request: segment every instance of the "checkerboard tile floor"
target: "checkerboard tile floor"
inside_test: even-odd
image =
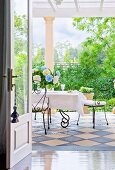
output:
[[[33,116],[32,126],[33,146],[33,150],[44,150],[65,151],[83,151],[90,150],[88,151],[95,150],[102,150],[106,151],[107,150],[111,151],[115,150],[115,115],[111,113],[107,113],[107,116],[109,123],[108,127],[104,118],[104,113],[102,112],[97,112],[96,115],[96,126],[94,130],[92,127],[92,113],[88,114],[84,114],[86,115],[80,118],[79,126],[76,125],[76,123],[78,115],[77,113],[73,112],[68,113],[70,117],[70,122],[68,127],[66,128],[62,128],[60,124],[62,116],[58,112],[54,114],[52,116],[52,123],[50,124],[50,128],[47,133],[49,134],[45,135],[44,132],[42,120],[42,115],[41,113],[37,113],[37,120],[34,120],[34,113]]]

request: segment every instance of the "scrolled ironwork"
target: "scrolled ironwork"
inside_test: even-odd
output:
[[[43,124],[45,132],[45,134],[47,134],[46,127],[45,116],[44,116],[46,111],[49,111],[49,98],[45,95],[47,94],[47,90],[45,87],[45,90],[43,94],[41,96],[38,101],[35,105],[33,103],[32,106],[32,110],[35,114],[35,121],[36,119],[36,113],[38,112],[42,112],[43,116]],[[39,90],[36,92],[37,91],[32,92],[36,94],[39,95],[44,91]],[[48,130],[49,128],[49,113],[48,115]],[[46,101],[47,99],[47,103]]]
[[[61,126],[64,128],[68,127],[70,118],[68,114],[66,114],[63,110],[59,110],[59,111],[62,116]]]

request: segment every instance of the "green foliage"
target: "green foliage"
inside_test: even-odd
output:
[[[115,34],[115,18],[113,17],[103,18],[105,17],[101,18],[103,17],[92,17],[88,18],[84,17],[85,18],[74,18],[73,21],[73,25],[76,29],[84,31],[84,30],[91,34],[93,38],[94,37],[95,38],[96,36],[97,40],[95,41],[99,41],[99,42],[104,40],[105,42],[105,44],[107,44],[109,39],[107,38],[112,34],[110,33]]]
[[[28,27],[27,22],[27,16],[23,15],[17,15],[15,12],[14,19],[14,51],[15,55],[18,55],[20,52],[23,53],[27,52],[27,25]]]
[[[115,19],[114,17],[106,18],[97,17],[91,18],[93,17],[90,18],[74,18],[73,21],[73,25],[76,29],[88,32],[89,33],[90,33],[89,39],[88,37],[85,42],[82,43],[82,50],[80,53],[80,64],[84,65],[85,68],[89,68],[90,70],[95,69],[97,74],[99,69],[102,73],[101,68],[104,70],[102,76],[105,77],[113,79],[115,75]]]
[[[93,88],[85,87],[81,86],[83,87],[80,87],[79,91],[83,93],[90,93],[94,92]]]
[[[82,73],[85,80],[90,86],[94,88],[96,95],[103,99],[103,98],[107,98],[108,99],[112,98],[115,94],[113,87],[113,80],[115,76],[115,18],[113,17],[106,18],[98,17],[93,17],[88,18],[74,18],[73,21],[73,25],[76,29],[80,30],[85,31],[89,33],[89,37],[82,43],[82,49],[79,53],[79,62],[82,69]]]
[[[38,65],[42,65],[40,66],[44,65],[45,61],[45,49],[40,46],[42,45],[36,45],[38,46],[34,47],[34,50],[38,51],[36,52],[37,53],[32,55],[34,55],[32,61],[32,68],[34,68],[38,66]]]
[[[61,74],[60,81],[61,84],[65,84],[65,90],[70,90],[79,89],[81,85],[81,82],[79,80],[80,74],[79,70],[80,71],[78,66],[77,65],[73,65],[72,68],[70,63],[69,62],[68,66],[63,68],[63,66],[58,67],[58,71],[59,70]],[[56,69],[56,66],[55,67]]]
[[[66,67],[60,66],[62,65],[58,66],[58,70],[59,70],[61,74],[60,81],[61,84],[65,84],[65,90],[79,90],[82,86],[86,87],[90,87],[94,89],[95,98],[98,98],[100,100],[104,100],[109,99],[115,96],[115,92],[113,86],[113,80],[111,78],[111,74],[110,77],[103,77],[103,73],[104,71],[100,66],[100,70],[93,69],[93,71],[88,68],[86,69],[85,70],[83,65],[83,67],[80,65],[74,65],[68,64],[68,66]],[[55,68],[57,67],[56,65]]]
[[[109,18],[93,17],[95,18],[90,17],[92,18],[74,18],[73,21],[73,25],[77,30],[86,31],[89,35],[89,36],[81,45],[79,49],[79,51],[73,48],[72,47],[70,43],[68,41],[63,43],[57,43],[55,49],[55,53],[54,57],[55,59],[55,63],[60,62],[64,62],[69,63],[65,66],[61,65],[57,67],[56,65],[54,69],[59,69],[61,73],[60,82],[61,84],[65,84],[65,90],[79,90],[81,86],[90,87],[94,89],[95,97],[96,98],[100,100],[106,99],[107,100],[115,97],[115,92],[113,86],[113,81],[115,77],[115,18],[111,17]],[[74,61],[78,62],[78,64],[72,64],[70,63]],[[37,64],[37,61],[33,62]],[[60,87],[56,88],[60,90]]]
[[[107,101],[106,110],[108,111],[112,111],[113,107],[115,107],[115,98],[111,98],[111,99]]]
[[[95,97],[99,99],[110,99],[115,97],[115,91],[113,87],[113,80],[115,77],[115,17],[108,18],[104,18],[98,17],[92,18],[73,18],[73,25],[76,29],[80,30],[85,31],[89,33],[89,37],[82,43],[79,51],[73,48],[69,42],[59,43],[56,44],[55,53],[54,57],[56,62],[65,62],[69,64],[65,67],[60,65],[59,67],[55,66],[56,71],[57,69],[61,72],[60,83],[65,85],[65,90],[79,90],[81,86],[90,87],[94,89]],[[15,30],[14,34],[15,42],[14,52],[18,62],[15,63],[16,67],[16,74],[23,76],[23,68],[27,61],[27,21],[26,16],[19,16],[15,15]],[[32,67],[34,68],[44,65],[44,57],[45,49],[38,45],[36,50],[36,54],[34,54]],[[20,91],[22,84],[23,78],[19,78],[17,83]],[[79,65],[73,64],[70,63],[74,61],[79,63]],[[60,87],[56,87],[56,89],[60,89]],[[23,91],[19,94],[23,94]],[[79,58],[78,56],[79,53]]]
[[[111,98],[111,99],[107,101],[107,105],[110,106],[115,107],[115,98]]]
[[[28,34],[27,29],[28,31],[27,16],[25,15],[17,15],[15,12],[14,15],[14,49],[14,60],[13,58],[14,66],[14,74],[19,76],[17,77],[19,78],[15,79],[16,89],[16,95],[17,105],[18,113],[20,114],[24,114],[25,110],[25,100],[27,100],[27,73],[28,55]]]
[[[54,52],[54,59],[55,63],[60,63],[64,62],[68,63],[73,62],[77,62],[78,60],[78,53],[76,48],[72,48],[72,46],[70,42],[68,41],[64,41],[66,42],[57,42]]]

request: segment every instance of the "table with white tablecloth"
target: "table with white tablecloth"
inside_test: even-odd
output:
[[[54,109],[58,109],[62,116],[62,121],[61,123],[62,127],[67,127],[69,123],[69,118],[70,120],[68,113],[67,115],[67,111],[66,113],[64,112],[68,110],[71,111],[75,111],[79,113],[81,114],[79,115],[83,115],[84,114],[83,109],[84,103],[86,99],[84,95],[81,92],[77,91],[70,91],[72,92],[64,91],[47,91],[46,95],[49,99],[49,108]],[[42,91],[40,94],[33,94],[31,95],[35,97],[33,98],[39,99],[40,97],[43,93]]]

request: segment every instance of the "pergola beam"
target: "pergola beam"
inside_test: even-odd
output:
[[[100,5],[100,9],[102,10],[104,2],[104,0],[101,0]]]
[[[75,0],[74,1],[76,8],[77,12],[79,8],[78,6],[78,2],[79,1]]]
[[[47,9],[33,8],[33,18],[41,17],[50,16],[63,18],[63,17],[67,18],[65,17],[92,17],[90,16],[94,17],[98,17],[96,16],[103,17],[115,17],[115,7],[110,7],[112,8],[103,8],[103,10],[102,10],[95,8],[87,8],[85,9],[79,8],[79,12],[76,11],[76,8],[70,10],[70,8],[62,9],[57,8],[56,11],[55,13],[52,9]]]
[[[48,2],[55,13],[56,10],[52,2],[50,1],[52,0],[48,0]]]

